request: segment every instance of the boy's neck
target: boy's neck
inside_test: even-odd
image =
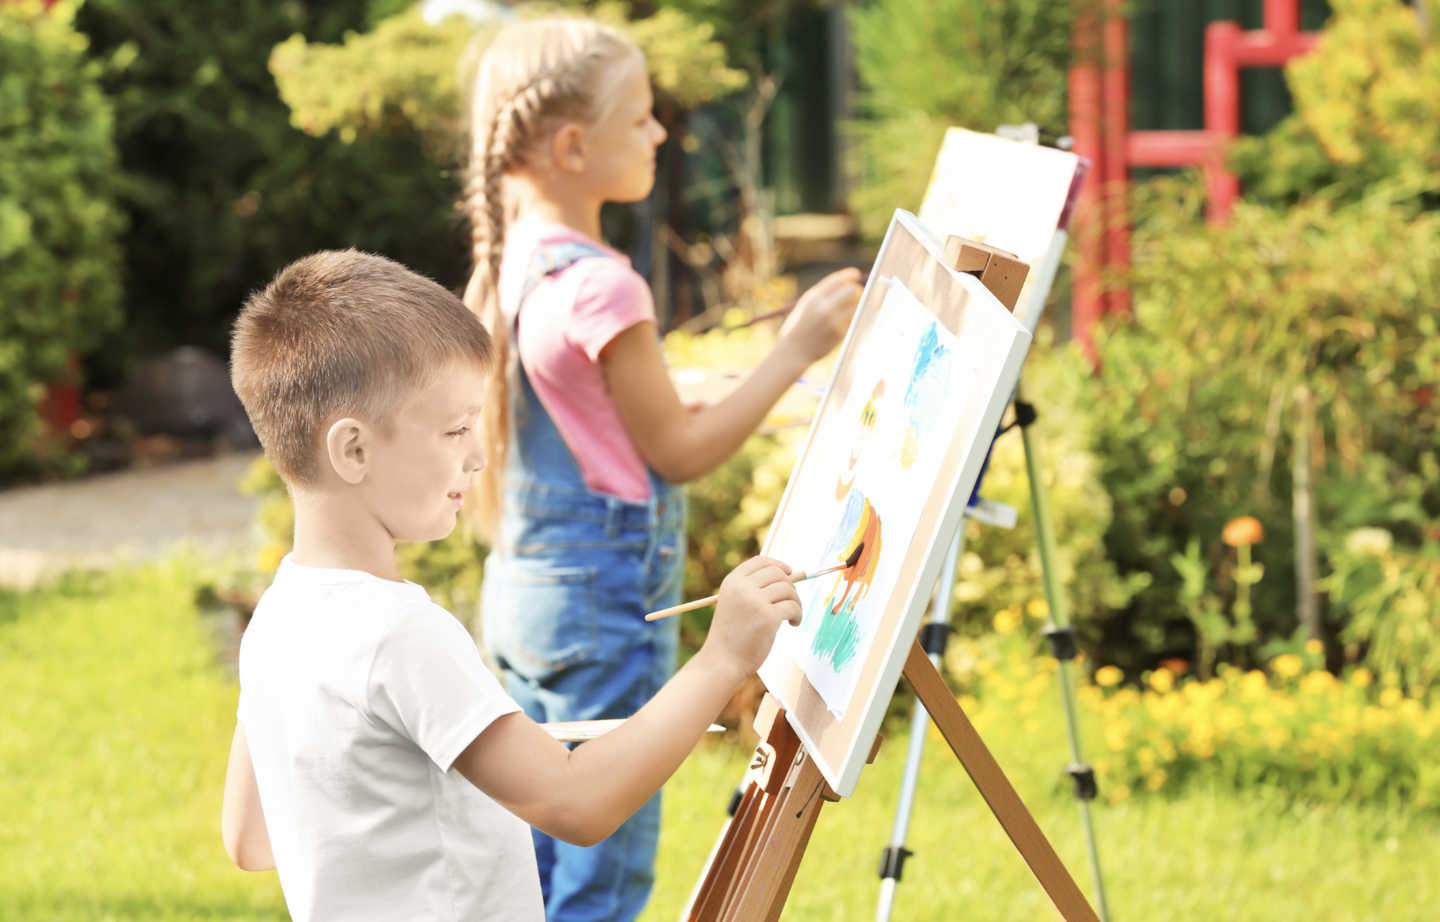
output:
[[[292,495],[295,518],[292,560],[299,565],[321,568],[358,570],[387,580],[400,581],[396,559],[396,541],[361,505],[336,492],[295,490]]]

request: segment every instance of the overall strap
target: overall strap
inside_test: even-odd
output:
[[[517,353],[511,369],[512,435],[514,450],[509,454],[507,477],[516,484],[529,483],[542,485],[546,491],[563,490],[578,494],[589,494],[578,463],[540,399]],[[568,241],[538,247],[531,257],[520,296],[508,317],[513,337],[517,336],[521,309],[525,300],[544,279],[583,259],[608,255],[602,250],[590,244]]]
[[[581,259],[606,256],[605,251],[591,244],[577,241],[567,241],[541,247],[537,249],[531,259],[517,305],[516,315],[521,304],[545,278],[568,267]]]

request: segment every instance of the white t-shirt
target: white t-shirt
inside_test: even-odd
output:
[[[497,718],[519,709],[483,663],[470,634],[417,584],[385,580],[359,571],[305,567],[285,558],[240,642],[238,719],[244,726],[277,870],[290,913],[295,920],[544,920],[537,866],[529,827],[465,779],[451,764],[470,742]]]

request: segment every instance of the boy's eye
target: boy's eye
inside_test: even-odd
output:
[[[463,426],[448,432],[445,435],[452,437],[459,437],[467,434],[470,430],[470,426]]]

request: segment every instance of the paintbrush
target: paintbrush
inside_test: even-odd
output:
[[[791,575],[789,579],[793,583],[815,578],[852,567],[857,563],[864,548],[863,540],[854,549],[845,562],[812,572],[802,571]],[[652,612],[645,615],[645,621],[654,621],[685,612],[715,604],[718,594],[706,597]]]

